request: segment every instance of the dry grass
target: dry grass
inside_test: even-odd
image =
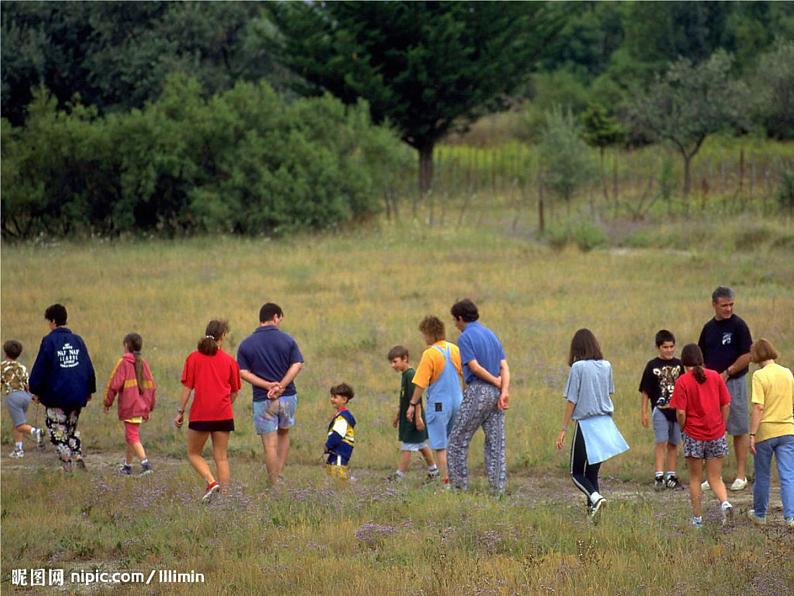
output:
[[[697,537],[687,529],[688,504],[684,493],[656,497],[644,486],[651,471],[652,435],[640,426],[637,387],[644,363],[654,355],[653,335],[661,326],[674,330],[680,345],[694,340],[710,315],[709,296],[714,286],[727,283],[737,289],[737,310],[755,334],[773,340],[787,366],[794,364],[794,262],[788,250],[741,251],[691,250],[553,250],[489,226],[439,229],[409,223],[371,231],[273,241],[218,237],[189,240],[7,246],[3,247],[2,339],[17,337],[26,347],[22,361],[31,364],[46,326],[41,314],[48,304],[61,301],[69,307],[71,327],[85,338],[102,384],[120,353],[123,334],[138,330],[160,389],[159,409],[141,435],[160,473],[141,481],[113,478],[109,461],[123,448],[123,433],[115,415],[103,416],[98,395],[80,418],[87,456],[96,462],[88,478],[60,479],[52,469],[54,456],[34,456],[20,470],[3,461],[3,589],[9,589],[10,569],[18,566],[196,569],[211,578],[199,593],[259,593],[265,585],[276,593],[513,593],[542,592],[655,593],[708,591],[769,593],[794,581],[790,565],[767,563],[793,546],[791,535],[773,527],[761,533],[741,522],[733,533],[710,529]],[[415,363],[423,346],[416,324],[427,313],[440,315],[456,338],[448,312],[453,301],[466,295],[480,304],[483,322],[502,336],[514,376],[512,406],[507,419],[509,495],[499,502],[484,495],[481,477],[472,495],[436,494],[413,483],[406,490],[385,488],[380,479],[398,462],[396,434],[389,423],[399,383],[384,357],[391,344],[407,344]],[[267,300],[281,304],[287,314],[282,328],[297,338],[307,363],[298,380],[300,401],[287,485],[278,492],[266,488],[261,467],[261,447],[250,423],[250,389],[235,404],[238,430],[231,440],[233,476],[240,482],[216,508],[198,508],[199,482],[182,458],[184,438],[171,427],[182,365],[210,318],[226,317],[232,325],[231,351],[257,324],[258,307]],[[560,395],[568,371],[564,361],[571,335],[581,326],[593,328],[616,372],[616,420],[633,449],[602,468],[610,488],[620,495],[603,526],[593,529],[583,525],[578,493],[565,479],[566,456],[552,447],[563,405]],[[357,396],[350,406],[360,423],[353,464],[360,481],[343,492],[325,486],[319,462],[328,416],[327,388],[342,379],[355,385]],[[469,460],[479,476],[482,459],[479,437]],[[687,558],[693,563],[684,576],[672,562]],[[2,428],[5,451],[11,438],[7,421]]]

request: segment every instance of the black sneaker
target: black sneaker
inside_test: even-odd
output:
[[[655,479],[654,486],[654,490],[656,491],[660,491],[664,490],[666,484],[665,480],[663,476],[656,476]]]
[[[148,461],[141,463],[142,471],[140,474],[142,476],[147,475],[153,473],[153,469],[151,463]]]
[[[132,475],[132,469],[130,465],[126,463],[125,463],[121,465],[117,468],[117,470],[118,474],[128,476]]]
[[[668,489],[678,489],[681,485],[679,480],[676,475],[671,475],[665,479],[664,484]]]
[[[74,461],[76,468],[81,471],[86,471],[86,466],[85,461],[81,458],[77,459]]]

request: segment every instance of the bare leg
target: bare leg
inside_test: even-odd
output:
[[[702,461],[700,458],[688,457],[686,459],[689,472],[689,483],[691,506],[692,504],[693,515],[697,517],[701,516],[702,510],[701,501],[702,493],[701,489],[702,475]]]
[[[226,486],[230,480],[230,467],[228,461],[227,452],[230,432],[224,431],[216,431],[211,433],[212,440],[213,456],[216,466],[218,480],[221,485]]]
[[[734,436],[734,450],[736,455],[737,467],[737,473],[736,477],[742,479],[746,479],[746,473],[745,469],[749,444],[749,436],[746,434]]]
[[[447,483],[449,479],[448,477],[447,456],[447,449],[439,449],[435,451],[435,452],[439,470],[442,482]]]
[[[722,465],[723,457],[706,459],[706,474],[711,488],[720,503],[727,501],[727,491],[721,476]]]
[[[279,461],[277,445],[277,432],[271,432],[261,436],[264,451],[266,468],[267,468],[269,480],[272,486],[278,482],[279,474]]]
[[[655,471],[658,473],[666,471],[663,468],[665,454],[667,443],[656,443],[654,452],[655,458]]]
[[[25,434],[30,435],[33,428],[32,426],[26,423],[23,423],[13,429],[14,442],[22,442]]]
[[[146,460],[146,454],[141,442],[139,441],[131,445],[128,444],[127,449],[127,460],[130,464],[133,456],[137,456],[140,461]]]
[[[207,484],[214,482],[214,478],[207,463],[203,457],[203,449],[208,437],[211,433],[204,431],[196,431],[188,428],[187,446],[188,460],[197,472],[201,476],[206,480]]]
[[[410,463],[411,455],[411,451],[401,451],[400,457],[400,461],[398,466],[398,470],[402,473],[405,473],[408,469]]]
[[[135,451],[132,445],[128,443],[127,442],[126,448],[126,452],[125,463],[127,464],[131,464],[133,460],[134,454],[135,456]]]
[[[433,466],[435,463],[433,458],[432,451],[429,447],[424,447],[421,451],[427,465],[428,466]]]
[[[667,443],[666,464],[666,472],[675,472],[676,468],[677,446],[674,444]]]
[[[289,429],[284,429],[278,428],[277,435],[278,469],[278,475],[281,475],[285,467],[290,443],[289,434]]]

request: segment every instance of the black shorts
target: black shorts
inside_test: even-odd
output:
[[[229,419],[227,420],[203,421],[190,421],[187,427],[191,430],[202,432],[229,432],[234,431],[234,419]]]

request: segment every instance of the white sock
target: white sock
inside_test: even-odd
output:
[[[141,465],[149,464],[148,463],[149,461],[147,457],[146,459],[141,460]]]
[[[433,465],[428,466],[427,470],[429,471],[427,472],[434,472],[438,470],[438,466],[435,464],[431,464]]]
[[[396,476],[399,477],[403,477],[404,475],[404,473],[398,469],[397,469],[395,473]]]
[[[727,501],[725,501],[721,503],[721,507],[723,511],[724,510],[732,507],[732,505]]]
[[[675,471],[667,471],[665,475],[667,479],[668,478],[672,477],[677,476],[677,475]]]
[[[591,502],[594,506],[599,500],[603,499],[602,495],[596,491],[590,495],[590,498]]]
[[[16,447],[17,450],[22,451],[24,446],[23,444],[24,443],[20,441],[15,443]]]
[[[664,473],[661,471],[656,471],[655,474],[655,478],[660,479],[664,477]]]

